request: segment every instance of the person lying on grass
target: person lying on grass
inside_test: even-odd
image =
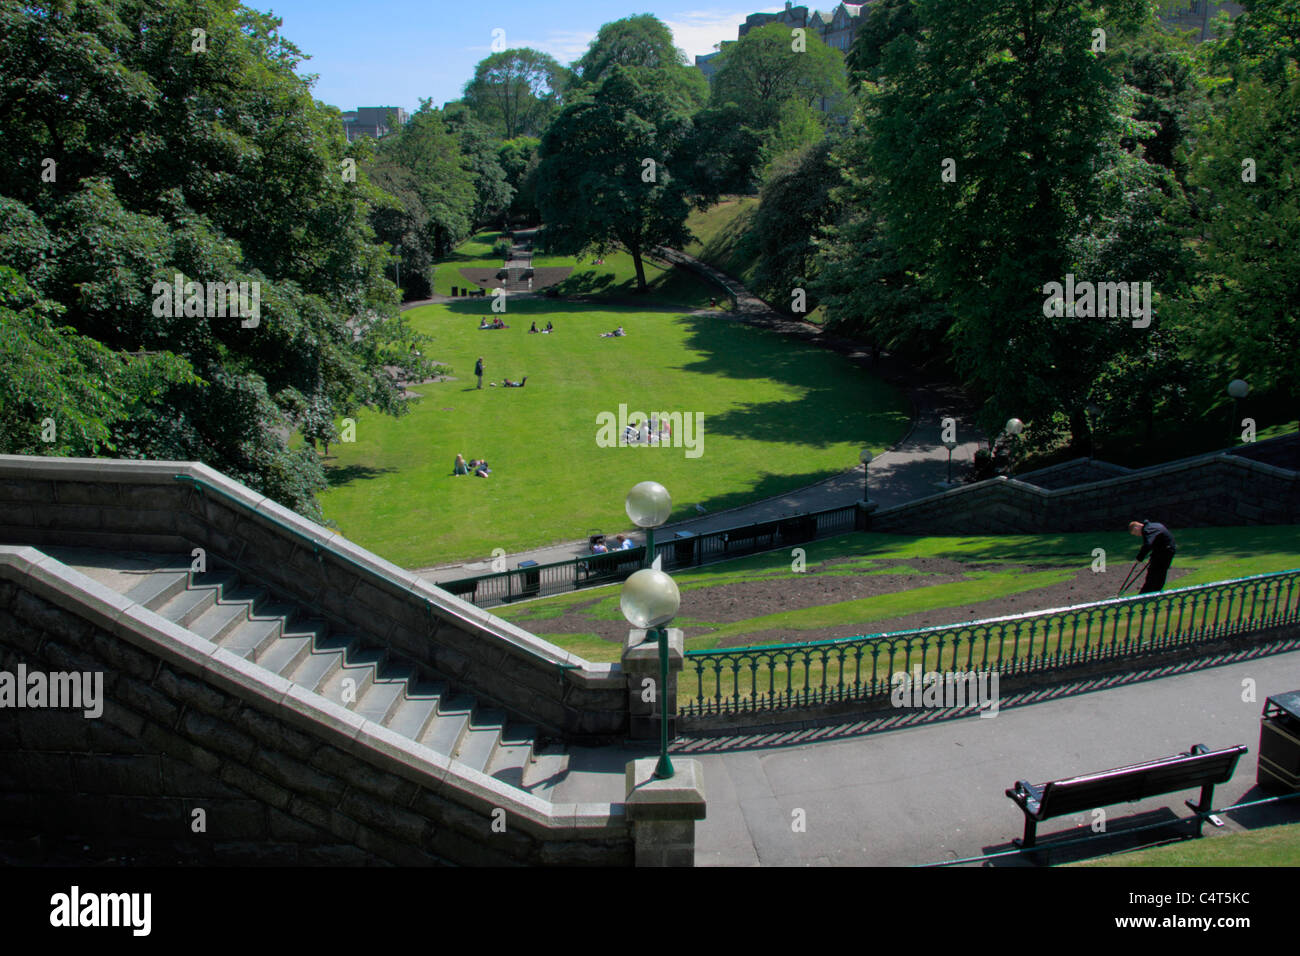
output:
[[[518,382],[514,382],[508,378],[504,378],[504,386],[508,388],[521,388],[525,386],[527,378],[525,375],[522,380]]]
[[[485,460],[471,460],[469,463],[469,469],[475,476],[482,477],[488,477],[492,471]]]
[[[601,333],[600,337],[622,337],[626,335],[622,325],[615,330],[605,333]]]

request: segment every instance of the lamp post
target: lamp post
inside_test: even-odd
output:
[[[1247,382],[1241,379],[1234,379],[1227,387],[1228,395],[1234,399],[1233,412],[1233,417],[1230,422],[1229,435],[1229,444],[1233,444],[1233,438],[1239,423],[1239,401],[1248,394],[1250,388]]]
[[[666,779],[674,774],[667,752],[668,732],[667,702],[668,674],[668,635],[666,626],[675,615],[680,604],[680,593],[672,578],[658,568],[654,553],[654,528],[665,523],[671,512],[671,498],[667,490],[657,482],[643,481],[634,486],[625,498],[625,509],[630,519],[646,531],[646,566],[633,573],[623,585],[619,606],[626,619],[636,627],[646,629],[658,639],[660,679],[657,696],[660,708],[660,757],[654,773],[657,778]]]
[[[946,483],[951,486],[952,483],[951,468],[953,452],[957,444],[955,440],[949,439],[942,442],[948,452],[947,480]]]
[[[1024,424],[1020,419],[1013,417],[1008,420],[1004,428],[1005,433],[1014,438],[1019,436],[1024,430]],[[1011,443],[1010,458],[1010,471],[1014,472],[1016,443]]]
[[[670,576],[656,567],[639,569],[624,582],[620,598],[620,609],[627,620],[635,627],[647,629],[658,641],[660,679],[656,694],[660,712],[660,755],[653,775],[663,780],[672,777],[674,772],[668,753],[668,625],[675,616],[680,606],[680,591]]]
[[[864,467],[864,501],[869,501],[869,465],[873,458],[872,452],[867,448],[863,448],[860,452],[860,461]]]
[[[652,567],[655,555],[654,528],[664,523],[670,515],[672,506],[671,498],[667,490],[657,482],[645,481],[639,483],[630,490],[625,500],[625,510],[631,520],[646,531],[646,553],[643,567]]]
[[[1085,407],[1089,436],[1089,460],[1092,461],[1094,454],[1094,440],[1093,433],[1095,429],[1096,422],[1101,413],[1101,409],[1094,403],[1090,403]]]

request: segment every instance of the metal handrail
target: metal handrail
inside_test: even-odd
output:
[[[780,710],[878,698],[889,689],[891,675],[921,666],[927,673],[950,665],[953,671],[995,671],[1008,675],[1050,670],[1103,659],[1129,657],[1177,646],[1193,645],[1255,630],[1300,622],[1300,568],[1166,591],[960,623],[825,640],[688,651],[679,684],[681,714],[691,716]]]

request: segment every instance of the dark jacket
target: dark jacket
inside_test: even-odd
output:
[[[1176,551],[1175,541],[1167,527],[1160,523],[1147,520],[1143,522],[1142,533],[1143,545],[1136,559],[1140,561],[1150,552],[1154,555],[1163,553],[1173,555]]]

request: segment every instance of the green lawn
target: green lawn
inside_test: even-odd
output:
[[[844,637],[871,633],[870,623],[928,610],[966,605],[1053,584],[1091,565],[1093,548],[1106,548],[1109,573],[1121,580],[1136,549],[1135,539],[1123,532],[1019,536],[919,537],[872,534],[850,534],[805,544],[807,569],[837,574],[916,573],[911,569],[882,567],[882,560],[940,557],[972,565],[964,580],[725,623],[698,620],[690,615],[691,590],[759,580],[777,587],[796,576],[786,549],[673,574],[684,596],[678,626],[708,626],[711,631],[688,638],[687,649],[715,648],[724,639],[770,629],[784,630],[789,641],[801,641],[800,631],[842,626]],[[1178,588],[1300,566],[1300,527],[1267,527],[1178,529],[1178,567],[1196,569],[1175,581]],[[580,613],[591,620],[620,620],[618,585],[496,608],[493,612],[526,628],[529,623],[562,616],[570,607],[596,601]],[[619,646],[578,633],[572,646],[567,636],[548,634],[547,639],[558,645],[598,661],[618,660]],[[1028,564],[1058,567],[1028,572],[1011,569]],[[825,570],[821,566],[826,560],[849,558]]]
[[[480,316],[492,316],[490,298],[423,307],[406,313],[415,329],[430,336],[429,356],[449,365],[457,380],[415,388],[424,397],[400,420],[363,412],[357,416],[356,443],[331,445],[330,489],[320,497],[326,516],[354,541],[403,566],[420,567],[463,558],[487,558],[497,546],[509,553],[582,537],[594,529],[612,532],[631,527],[622,507],[626,492],[641,479],[660,480],[674,496],[673,520],[696,515],[696,503],[713,512],[801,487],[851,468],[862,445],[881,450],[900,438],[909,421],[905,397],[835,353],[716,317],[538,299],[509,299],[505,331],[477,331]],[[598,447],[597,413],[618,414],[620,402],[632,410],[701,413],[704,437],[694,450],[683,447]],[[456,453],[491,462],[490,479],[451,476]],[[472,372],[478,354],[486,359],[485,387],[477,391]],[[526,334],[532,319],[557,326],[551,335]],[[526,389],[505,389],[498,384],[504,376],[529,379]],[[622,324],[629,335],[606,340],[598,334]]]
[[[1209,835],[1199,840],[1189,840],[1173,845],[1126,853],[1067,865],[1093,867],[1175,867],[1300,866],[1300,823],[1269,827],[1242,833],[1218,836]]]

